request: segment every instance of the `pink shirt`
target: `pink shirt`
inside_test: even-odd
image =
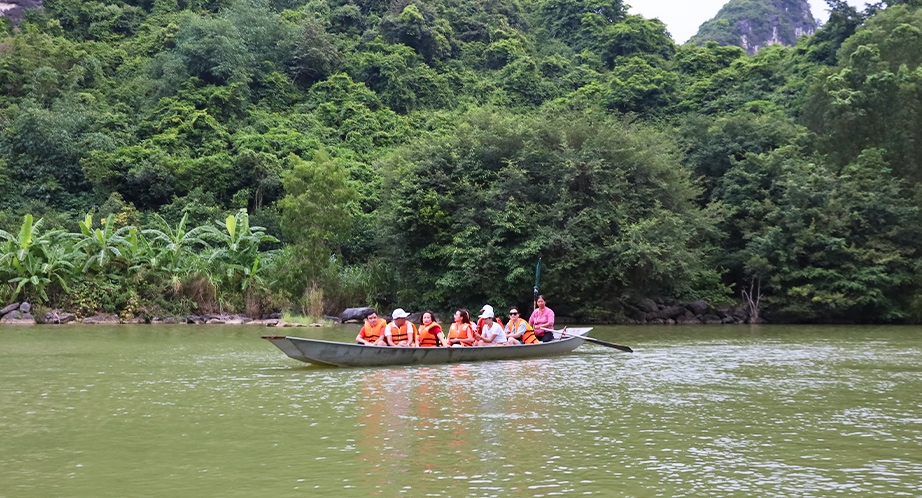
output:
[[[550,308],[546,307],[542,310],[541,308],[536,308],[531,315],[528,322],[535,328],[537,329],[541,327],[553,329],[554,326],[555,316],[554,312]]]

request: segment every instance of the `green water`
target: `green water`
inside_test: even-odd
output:
[[[0,497],[270,496],[274,497],[335,496],[771,496],[888,495],[919,496],[922,479],[922,328],[876,327],[598,327],[594,336],[635,347],[634,355],[586,344],[571,355],[550,359],[437,366],[364,369],[317,368],[290,360],[260,336],[266,329],[236,326],[0,327]],[[355,328],[297,329],[302,336],[351,341]]]

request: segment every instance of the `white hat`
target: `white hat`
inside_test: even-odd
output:
[[[393,311],[392,316],[393,319],[403,318],[407,318],[409,315],[405,310],[401,308],[398,308]]]
[[[481,309],[480,311],[483,312],[488,312],[493,313],[493,308],[491,305],[487,304],[485,304]]]
[[[478,317],[481,318],[494,318],[494,313],[492,309],[493,308],[490,308],[486,310]]]

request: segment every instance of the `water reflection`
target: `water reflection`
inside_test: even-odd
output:
[[[658,329],[601,329],[599,338],[632,344],[638,353],[626,356],[598,346],[583,346],[574,354],[552,359],[404,368],[340,369],[306,367],[290,361],[251,333],[220,327],[212,329],[98,328],[61,333],[4,331],[0,336],[0,496],[154,496],[174,494],[236,496],[509,496],[599,495],[618,496],[901,494],[917,497],[922,475],[922,336],[919,329],[740,329],[675,329],[670,336]]]

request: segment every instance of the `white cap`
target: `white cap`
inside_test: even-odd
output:
[[[488,312],[493,313],[494,310],[492,306],[488,304],[485,304],[481,309],[480,311],[483,312]]]
[[[490,308],[486,310],[478,317],[481,318],[494,318],[494,313],[492,309],[493,308]]]
[[[393,311],[392,316],[393,319],[403,318],[407,318],[409,315],[405,310],[401,308],[398,308]]]

